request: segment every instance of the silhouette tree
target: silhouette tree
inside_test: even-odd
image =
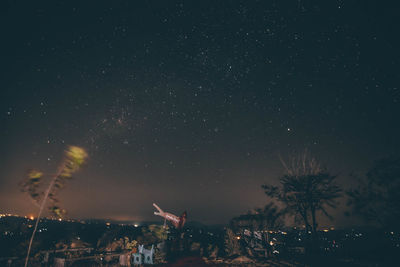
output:
[[[272,252],[270,245],[269,247],[270,241],[269,231],[277,230],[278,228],[283,226],[283,220],[282,220],[284,213],[284,211],[280,210],[277,206],[272,203],[268,203],[264,208],[260,208],[256,209],[257,215],[258,213],[258,218],[255,218],[259,221],[260,225],[260,229],[264,234],[262,235],[264,247],[266,248],[266,256],[270,256]]]
[[[393,158],[385,158],[377,161],[367,173],[364,180],[360,180],[360,184],[356,187],[351,189],[346,192],[349,199],[347,204],[352,208],[352,214],[357,215],[363,218],[367,221],[388,229],[394,229],[398,227],[398,223],[400,219],[400,158],[391,157]]]
[[[72,179],[72,174],[79,170],[86,160],[88,155],[84,149],[76,146],[70,146],[65,152],[64,157],[55,174],[50,177],[52,177],[46,191],[39,193],[38,191],[42,182],[44,174],[40,171],[34,170],[29,171],[28,176],[24,181],[20,183],[21,189],[23,192],[27,192],[40,208],[37,216],[35,225],[29,244],[24,266],[27,267],[33,240],[43,211],[46,204],[47,199],[51,199],[51,203],[48,208],[53,215],[60,217],[65,214],[65,210],[61,209],[58,204],[57,194],[65,185],[67,180]]]
[[[239,243],[236,236],[232,230],[233,229],[228,228],[225,230],[224,243],[224,247],[226,255],[231,256],[240,254],[240,248]]]
[[[262,242],[268,256],[270,253],[269,244],[270,240],[269,235],[269,231],[276,230],[283,225],[282,218],[284,214],[277,206],[272,203],[268,203],[264,208],[257,208],[251,211],[246,214],[236,217],[231,220],[231,225],[235,228],[249,228],[251,232],[258,231],[262,231]]]
[[[265,231],[270,230],[275,230],[283,225],[282,218],[284,214],[284,212],[278,208],[275,204],[271,203],[270,203],[262,208],[258,208],[255,210],[257,215],[256,220],[259,221],[260,225],[260,229]]]
[[[335,182],[336,176],[330,175],[326,169],[322,168],[315,158],[310,158],[306,151],[297,157],[293,157],[288,165],[281,158],[281,161],[286,170],[286,174],[280,178],[278,186],[268,185],[262,185],[262,187],[270,198],[274,199],[283,204],[285,208],[284,211],[293,214],[303,222],[307,231],[311,231],[314,237],[316,233],[318,225],[317,220],[317,213],[321,212],[325,215],[331,218],[327,210],[328,207],[335,208],[337,204],[337,200],[341,195],[341,188]]]

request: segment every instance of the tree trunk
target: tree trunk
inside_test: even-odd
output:
[[[312,232],[314,235],[317,231],[317,226],[316,217],[316,213],[315,215],[316,211],[314,207],[311,209],[312,221]]]
[[[305,234],[304,238],[305,250],[305,254],[309,256],[311,255],[312,247],[312,236],[310,240],[310,238],[309,234],[308,234],[311,229],[312,231],[312,227],[308,221],[307,210],[305,210],[302,215],[303,219],[304,219],[305,227]]]
[[[307,211],[305,211],[301,213],[301,215],[303,218],[305,225],[305,229],[307,233],[309,231],[311,227],[309,221],[308,223]]]
[[[312,230],[311,245],[312,253],[315,254],[317,253],[318,249],[318,245],[317,230],[316,213],[315,207],[312,207],[311,211],[312,219]]]
[[[266,257],[269,257],[271,253],[269,245],[269,232],[270,231],[266,230],[265,241]]]

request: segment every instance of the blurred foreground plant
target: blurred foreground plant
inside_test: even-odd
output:
[[[60,208],[58,204],[57,194],[65,185],[67,181],[72,178],[72,174],[79,170],[85,162],[88,156],[87,152],[82,148],[75,146],[69,146],[65,152],[64,157],[56,173],[51,176],[51,180],[45,192],[38,192],[41,184],[43,183],[43,179],[44,174],[40,171],[34,170],[29,171],[26,179],[20,183],[21,191],[27,192],[34,201],[39,206],[39,210],[35,225],[29,244],[27,254],[25,261],[25,267],[28,265],[29,257],[32,244],[43,210],[46,205],[47,198],[51,200],[51,203],[48,208],[52,214],[59,218],[67,212],[65,210]]]

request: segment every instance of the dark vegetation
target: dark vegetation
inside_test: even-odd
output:
[[[358,184],[352,188],[344,188],[336,182],[337,175],[333,175],[306,152],[286,162],[282,160],[285,171],[276,184],[261,185],[267,197],[267,204],[261,208],[255,208],[247,213],[233,218],[227,226],[211,227],[189,221],[184,229],[178,230],[155,224],[127,225],[108,223],[104,221],[70,221],[41,218],[38,224],[36,237],[32,242],[31,265],[40,264],[44,256],[43,251],[50,251],[51,257],[59,257],[72,259],[91,255],[92,263],[115,263],[119,260],[106,255],[114,253],[135,253],[140,243],[147,248],[155,246],[155,261],[159,264],[178,261],[190,257],[195,261],[200,258],[207,259],[207,264],[230,264],[239,258],[242,262],[248,260],[253,263],[284,262],[291,265],[330,266],[390,266],[397,261],[400,250],[400,237],[398,227],[400,216],[400,159],[392,157],[377,161],[364,176],[358,176]],[[36,221],[28,218],[2,215],[0,219],[0,265],[12,257],[14,264],[22,264]],[[364,226],[351,229],[321,229],[318,222],[321,215],[333,219],[330,213],[342,200],[347,200],[347,216],[356,216],[364,221]],[[31,173],[30,178],[35,186],[37,175]],[[294,225],[285,225],[289,218],[294,220]],[[73,249],[91,248],[82,252]],[[35,190],[26,190],[32,195]]]

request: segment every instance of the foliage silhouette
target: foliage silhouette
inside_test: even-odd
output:
[[[365,179],[360,181],[358,186],[347,191],[346,193],[349,198],[347,203],[352,209],[352,214],[359,216],[366,220],[366,221],[387,229],[396,229],[400,218],[400,158],[391,157],[393,158],[385,158],[377,161],[367,173]]]
[[[274,203],[269,203],[263,208],[257,208],[250,212],[246,214],[236,217],[231,220],[231,225],[235,228],[249,228],[252,232],[256,231],[260,231],[265,234],[262,235],[262,242],[265,249],[268,255],[271,253],[269,245],[270,240],[269,235],[269,231],[277,230],[280,227],[284,225],[282,219],[285,211],[279,209]]]
[[[237,255],[240,254],[240,248],[238,240],[232,229],[228,228],[225,230],[224,243],[224,249],[227,256]]]
[[[283,204],[285,212],[295,215],[295,218],[301,221],[305,226],[307,232],[311,231],[314,240],[315,240],[318,226],[317,217],[317,213],[321,212],[329,218],[333,218],[329,215],[327,207],[335,208],[338,204],[336,200],[341,196],[342,189],[335,183],[336,176],[330,175],[326,169],[322,168],[315,158],[310,158],[306,151],[297,157],[293,157],[288,165],[281,159],[282,163],[286,170],[286,174],[279,178],[279,186],[267,185],[261,185],[265,191],[266,195],[275,200]]]

